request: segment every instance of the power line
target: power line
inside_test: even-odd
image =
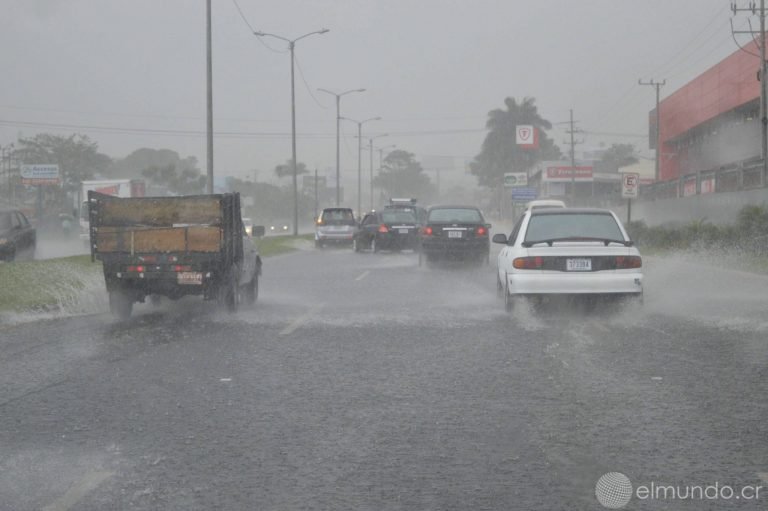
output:
[[[316,97],[313,93],[305,78],[302,68],[299,61],[298,57],[294,53],[294,60],[299,71],[299,74],[304,84],[307,91],[317,105],[321,108],[327,110],[328,108],[321,103]]]
[[[249,23],[237,1],[238,0],[232,0],[241,18],[249,29],[251,33],[255,33],[256,31],[253,26]],[[272,47],[260,38],[257,38],[260,43],[266,48],[271,51],[275,53],[280,53],[282,54],[287,53],[288,50],[278,50]]]

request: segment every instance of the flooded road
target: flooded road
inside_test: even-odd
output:
[[[595,497],[595,483],[607,472],[624,473],[635,484],[691,484],[768,485],[768,417],[767,278],[671,258],[647,258],[645,309],[578,311],[517,309],[509,316],[496,296],[493,268],[419,268],[415,254],[356,254],[348,250],[308,250],[266,260],[258,306],[234,315],[213,311],[199,300],[137,306],[135,318],[121,324],[103,313],[0,326],[0,508],[17,510],[196,509],[602,509]],[[633,500],[626,509],[765,509],[766,498],[738,502]]]

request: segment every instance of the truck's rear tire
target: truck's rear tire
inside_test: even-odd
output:
[[[109,304],[111,313],[117,318],[121,320],[128,320],[132,314],[133,302],[132,298],[122,291],[118,289],[109,291]]]
[[[253,305],[256,303],[258,296],[258,274],[254,274],[250,282],[245,286],[244,293],[244,300],[247,305]]]
[[[219,303],[224,307],[227,312],[234,313],[238,311],[240,299],[240,290],[236,277],[229,275],[222,283],[219,290]]]

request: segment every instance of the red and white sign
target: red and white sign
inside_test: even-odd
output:
[[[715,180],[714,176],[702,179],[700,186],[701,186],[700,193],[703,194],[710,194],[715,192]]]
[[[567,182],[573,180],[582,182],[593,180],[593,166],[578,166],[574,167],[568,166],[552,166],[550,167],[546,167],[546,172],[545,176],[546,180],[556,182]]]
[[[635,173],[626,173],[622,175],[622,198],[637,198],[639,194],[639,174]]]
[[[526,149],[535,149],[539,147],[538,132],[536,128],[531,125],[518,125],[516,128],[516,143],[518,147]]]

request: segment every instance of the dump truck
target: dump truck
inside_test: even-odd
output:
[[[91,258],[102,262],[111,313],[122,320],[130,317],[134,302],[144,302],[148,296],[154,302],[156,297],[165,297],[175,300],[188,295],[201,295],[203,299],[218,301],[227,311],[236,312],[241,302],[252,305],[258,298],[258,280],[262,272],[262,260],[251,238],[245,231],[241,215],[240,197],[238,193],[169,197],[122,198],[88,191],[89,230]],[[255,227],[255,234],[263,233],[263,226]]]

